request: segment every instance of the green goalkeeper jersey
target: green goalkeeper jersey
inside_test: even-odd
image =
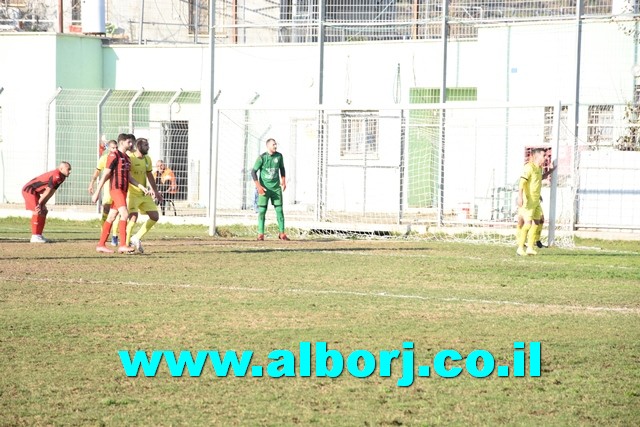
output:
[[[260,171],[259,180],[262,186],[270,190],[277,190],[281,188],[280,183],[280,177],[285,177],[285,171],[283,157],[278,151],[271,155],[267,152],[263,152],[257,159],[254,165],[253,169],[255,172]]]

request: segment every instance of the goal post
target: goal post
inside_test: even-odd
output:
[[[558,176],[558,156],[560,140],[560,114],[554,114],[553,119],[553,148],[551,158],[551,163],[553,170],[550,181],[549,214],[548,239],[548,245],[552,246],[555,241],[556,211]],[[558,112],[562,111],[562,104],[558,100],[555,111]]]

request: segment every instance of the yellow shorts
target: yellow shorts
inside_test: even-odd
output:
[[[127,202],[128,209],[130,213],[140,212],[144,214],[149,212],[158,211],[157,206],[153,200],[150,195],[144,195],[136,194],[130,191],[129,192]]]
[[[518,209],[518,214],[526,221],[538,220],[542,218],[543,212],[539,202],[537,203],[533,203],[523,206]]]

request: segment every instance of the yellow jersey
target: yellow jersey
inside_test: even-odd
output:
[[[96,169],[101,172],[106,168],[106,163],[109,152],[104,151],[106,152],[99,158],[97,162]]]
[[[130,167],[131,176],[139,183],[146,187],[147,185],[147,172],[152,172],[153,168],[151,159],[149,155],[145,155],[141,158],[138,158],[134,152],[128,152],[131,163],[131,169]],[[136,195],[143,195],[144,193],[137,187],[130,184],[129,187],[129,192],[130,192]]]
[[[542,184],[542,168],[536,165],[532,162],[528,162],[525,166],[520,181],[520,188],[524,188],[523,192],[525,201],[524,204],[539,203],[540,199]]]
[[[102,196],[103,204],[111,204],[110,187],[110,180],[106,180],[102,190]],[[109,153],[109,151],[105,151],[102,156],[98,159],[96,169],[101,172],[100,177],[101,177],[103,172],[106,167],[106,164]]]

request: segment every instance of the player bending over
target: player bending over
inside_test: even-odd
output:
[[[59,164],[57,169],[45,173],[31,180],[23,187],[22,192],[25,201],[26,209],[32,211],[31,227],[32,229],[31,243],[47,243],[50,241],[42,235],[44,228],[48,211],[46,205],[48,201],[54,194],[59,187],[71,173],[71,166],[69,162],[64,161]]]

